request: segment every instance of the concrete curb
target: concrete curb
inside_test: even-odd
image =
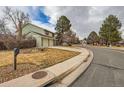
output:
[[[90,52],[90,56],[88,57],[87,61],[83,63],[79,66],[72,72],[67,76],[65,77],[61,80],[49,86],[52,87],[66,87],[71,85],[84,71],[85,73],[85,71],[89,66],[93,59],[93,52],[92,51],[88,51]]]
[[[54,74],[49,71],[41,70],[34,72],[23,76],[18,78],[14,79],[11,80],[0,84],[0,87],[35,87],[44,86],[51,82],[51,80],[52,82],[55,76]],[[47,72],[48,75],[44,78],[40,79],[34,79],[33,80],[32,75],[35,73],[40,71],[44,71]]]
[[[80,66],[85,61],[89,54],[89,50],[88,52],[87,50],[83,48],[77,49],[71,48],[57,47],[53,47],[55,48],[62,49],[66,50],[75,51],[81,52],[82,53],[76,56],[61,63],[59,63],[55,65],[45,69],[40,70],[24,76],[8,81],[1,84],[0,85],[1,87],[5,87],[3,86],[8,87],[32,87],[45,86],[50,83],[53,82],[59,81],[60,80],[71,73],[71,72],[75,72],[74,70]],[[33,80],[32,75],[35,73],[40,71],[44,71],[48,73],[49,74],[45,77],[40,79],[34,79]],[[85,63],[87,63],[86,61]]]

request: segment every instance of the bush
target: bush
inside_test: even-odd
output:
[[[29,48],[36,47],[36,40],[34,39],[30,39],[28,40],[23,40],[19,42],[18,47],[21,48]]]
[[[14,39],[6,39],[8,40],[4,40],[4,44],[7,50],[10,50],[16,47],[18,47],[18,44],[16,40]]]
[[[5,50],[6,48],[3,42],[1,40],[0,42],[0,50]]]
[[[6,50],[14,49],[12,48],[17,47],[17,44],[15,36],[11,35],[1,35],[0,40],[0,49],[3,50],[8,49]]]
[[[31,39],[27,40],[18,41],[14,38],[10,37],[12,38],[3,39],[5,40],[0,41],[0,50],[10,50],[15,48],[15,47],[23,49],[21,48],[31,48],[36,46],[36,40],[35,39]]]

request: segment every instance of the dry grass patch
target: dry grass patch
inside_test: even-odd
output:
[[[29,49],[21,50],[21,52],[17,57],[17,63],[32,63],[36,65],[42,65],[55,64],[62,61],[77,55],[80,53],[78,52],[69,51],[65,50],[55,49],[47,48],[49,49],[44,49],[44,51],[36,51],[36,53],[34,49]],[[8,65],[13,63],[13,51],[1,51],[0,54],[0,66],[3,66]]]
[[[54,65],[58,63],[63,62],[63,61],[73,57],[81,53],[77,52],[69,51],[65,50],[55,49],[47,48],[49,49],[44,49],[44,51],[38,50],[38,51],[35,49],[25,49],[21,50],[21,52],[17,57],[17,69],[15,72],[13,69],[13,64],[12,66],[13,60],[13,51],[0,51],[0,83],[16,78],[24,75],[35,71],[40,69],[48,67],[52,65]]]

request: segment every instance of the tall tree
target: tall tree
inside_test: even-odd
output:
[[[3,18],[1,19],[0,20],[0,34],[6,36],[4,35],[10,34],[10,31],[8,27],[7,28],[7,24],[4,18]]]
[[[104,40],[106,43],[106,45],[110,44],[114,42],[116,42],[122,39],[121,36],[121,32],[118,30],[120,29],[122,25],[119,19],[114,15],[109,15],[103,22],[102,26],[100,28],[100,33],[99,31],[100,38]]]
[[[3,44],[3,47],[6,49],[10,49],[13,47],[10,47],[15,45],[16,47],[16,41],[14,35],[12,35],[12,34],[8,27],[5,19],[3,18],[1,18],[0,21],[0,40]]]
[[[89,35],[87,39],[87,43],[92,44],[100,42],[99,41],[99,37],[95,31],[92,31]]]
[[[63,34],[63,42],[65,42],[69,45],[73,44],[72,43],[72,31],[71,30],[66,32]]]
[[[29,19],[29,15],[21,11],[16,9],[12,9],[11,7],[6,7],[3,9],[4,15],[5,13],[5,18],[7,21],[11,21],[11,24],[12,22],[14,26],[17,32],[18,32],[17,39],[20,41],[22,37],[22,30],[26,23],[27,24],[30,20]]]
[[[65,16],[61,16],[57,21],[57,23],[55,29],[57,32],[56,31],[58,42],[60,45],[63,43],[63,38],[64,32],[70,31],[71,23],[70,25],[70,20]]]

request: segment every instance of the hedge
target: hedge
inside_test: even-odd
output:
[[[22,49],[23,48],[29,48],[36,47],[36,40],[32,39],[33,40],[24,40],[20,42],[19,41],[19,46],[18,47]]]
[[[25,48],[29,48],[36,47],[36,40],[34,39],[30,40],[23,40],[19,42],[15,40],[10,40],[0,41],[0,50],[10,50],[16,47],[21,48],[19,49]]]
[[[1,40],[0,42],[0,50],[6,50],[6,48],[3,42]]]

